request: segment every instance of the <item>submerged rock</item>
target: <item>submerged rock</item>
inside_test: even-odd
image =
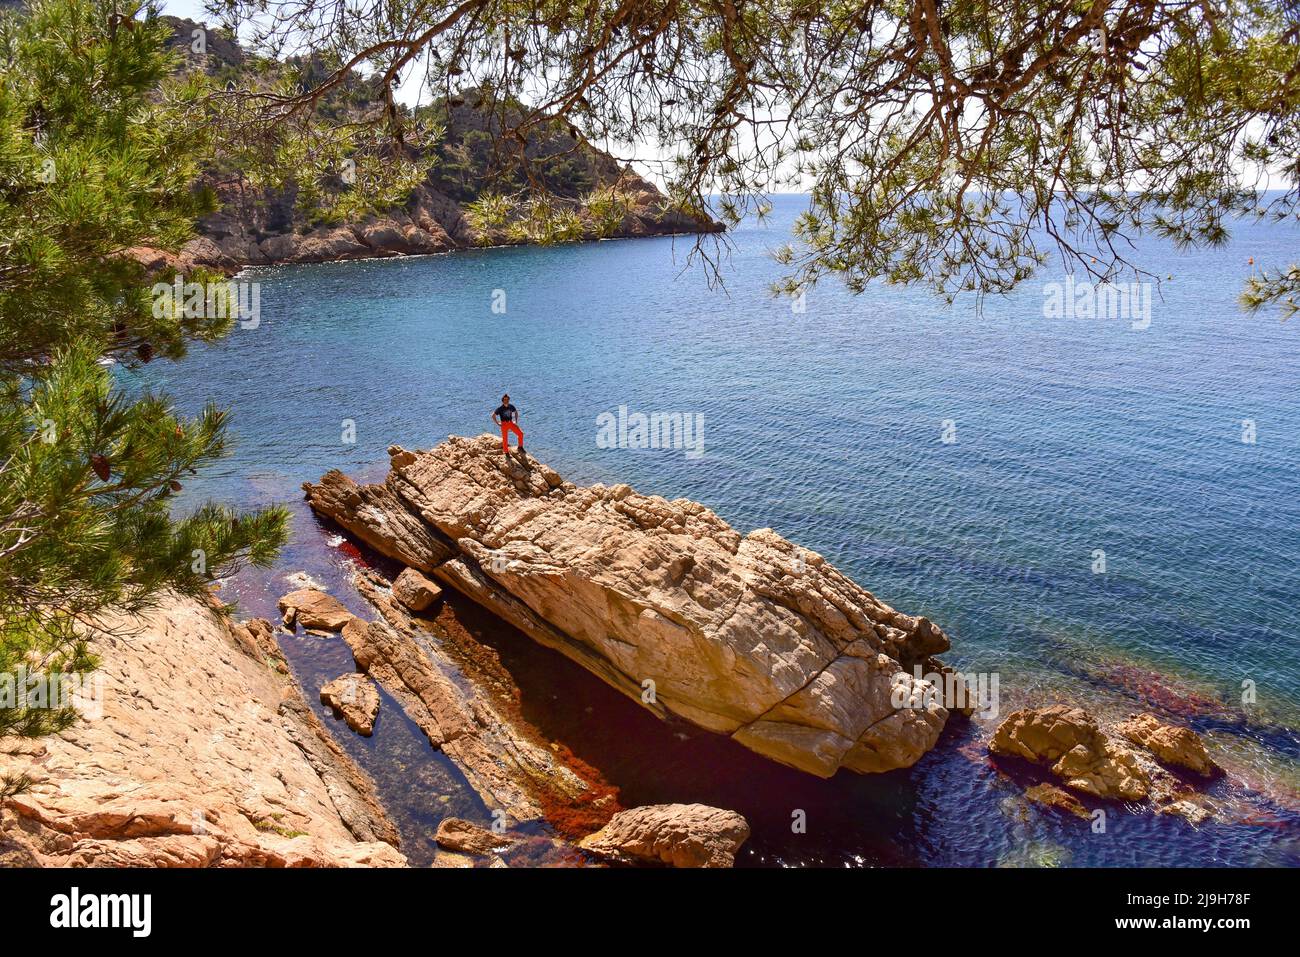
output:
[[[360,672],[341,676],[323,686],[320,692],[321,701],[329,706],[342,717],[351,729],[364,736],[372,736],[380,701],[377,688],[373,680]]]
[[[1031,801],[1049,807],[1067,812],[1077,817],[1085,819],[1090,817],[1088,810],[1076,797],[1046,782],[1028,787],[1025,792],[1025,797]]]
[[[930,656],[950,647],[942,631],[929,620],[896,612],[814,553],[800,549],[768,528],[742,535],[702,504],[638,494],[626,485],[577,487],[540,462],[501,454],[499,439],[487,435],[472,439],[453,437],[427,453],[390,448],[391,470],[384,485],[359,486],[336,470],[304,487],[310,504],[376,549],[460,591],[542,643],[561,652],[660,716],[675,715],[785,764],[825,777],[842,767],[868,773],[910,766],[935,744],[949,713],[930,683],[911,674],[940,666]]]
[[[579,846],[596,855],[624,863],[658,863],[687,868],[724,868],[733,866],[736,852],[750,834],[749,825],[741,814],[700,804],[669,804],[638,807],[620,812],[603,828],[579,842]]]
[[[1017,756],[1037,764],[1050,766],[1052,773],[1063,780],[1068,787],[1101,799],[1144,800],[1148,795],[1151,784],[1150,776],[1131,748],[1105,736],[1094,717],[1081,709],[1058,705],[1040,709],[1025,709],[1012,713],[996,731],[989,747],[993,754]]]
[[[457,818],[444,818],[439,824],[435,837],[436,842],[440,848],[469,855],[488,855],[512,846],[515,842],[515,838],[504,833],[496,833],[491,830]]]

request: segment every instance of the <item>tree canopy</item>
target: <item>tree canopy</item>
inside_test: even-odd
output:
[[[398,131],[405,121],[394,89],[417,70],[432,95],[452,98],[471,88],[530,105],[509,127],[516,138],[557,115],[601,144],[634,144],[661,164],[675,199],[687,208],[713,208],[730,221],[763,205],[768,190],[793,185],[812,191],[812,205],[786,255],[789,291],[833,274],[858,291],[870,280],[919,284],[949,298],[964,290],[1000,293],[1027,279],[1053,250],[1098,280],[1141,269],[1129,241],[1148,233],[1182,244],[1221,244],[1235,216],[1294,219],[1300,170],[1300,8],[1273,0],[415,0],[211,0],[210,11],[266,51],[312,50],[335,66],[299,93],[258,99],[259,111],[284,118],[308,110],[354,69],[371,72],[389,98],[376,120]],[[1283,263],[1252,278],[1242,297],[1248,308],[1276,302],[1293,311],[1300,270]]]
[[[195,106],[198,87],[182,77],[173,81],[174,60],[164,48],[171,29],[144,8],[89,0],[34,0],[23,14],[0,14],[0,510],[0,678],[0,735],[38,736],[64,727],[76,717],[70,706],[52,707],[53,695],[31,700],[13,678],[23,672],[49,684],[94,665],[84,631],[107,610],[139,611],[170,589],[205,596],[215,578],[248,562],[268,564],[285,537],[286,513],[278,507],[242,516],[214,503],[175,517],[172,500],[191,474],[224,452],[226,414],[212,406],[195,418],[179,416],[166,397],[123,389],[112,367],[183,355],[187,344],[223,336],[234,320],[227,312],[159,309],[149,296],[150,280],[133,247],[174,248],[192,233],[195,217],[208,203],[195,184],[205,134],[176,118]],[[23,783],[0,780],[0,796]]]

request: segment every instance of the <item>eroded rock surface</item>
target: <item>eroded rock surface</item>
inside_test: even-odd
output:
[[[1183,768],[1205,777],[1214,776],[1218,769],[1198,735],[1190,729],[1161,723],[1156,716],[1148,713],[1140,713],[1115,726],[1116,732],[1132,742],[1152,752],[1159,761],[1168,766]]]
[[[143,620],[115,619],[90,635],[91,647],[100,657],[102,715],[86,717],[61,734],[28,743],[21,754],[0,754],[0,774],[27,774],[35,783],[0,809],[0,831],[24,846],[33,863],[71,866],[402,866],[406,860],[394,846],[398,835],[375,799],[373,782],[351,763],[312,713],[283,671],[271,624],[261,619],[234,628],[203,603],[172,596]]]
[[[499,439],[486,435],[472,439],[453,437],[429,452],[390,448],[391,470],[384,485],[359,486],[337,471],[304,486],[310,505],[380,551],[462,592],[549,647],[557,649],[661,716],[670,713],[734,739],[762,755],[824,777],[843,767],[868,773],[910,766],[934,745],[949,713],[926,682],[912,676],[914,665],[929,673],[949,641],[933,622],[893,610],[814,553],[799,548],[768,528],[742,535],[702,504],[638,494],[626,485],[578,487],[528,457],[501,455]]]
[[[352,651],[357,667],[383,685],[432,743],[454,761],[489,808],[504,810],[510,823],[538,820],[544,816],[539,796],[546,795],[553,801],[582,803],[590,797],[587,784],[544,747],[528,740],[486,697],[466,683],[452,680],[458,670],[408,610],[383,590],[383,580],[372,572],[359,574],[355,582],[361,594],[380,612],[382,619],[367,623],[355,618],[344,627],[342,635]]]
[[[1104,727],[1094,716],[1079,708],[1056,705],[1047,707],[1022,709],[1012,713],[997,729],[988,747],[992,754],[1019,757],[1046,768],[1070,790],[1101,800],[1150,803],[1163,813],[1178,814],[1197,824],[1209,814],[1193,799],[1192,790],[1168,770],[1166,765],[1196,769],[1214,766],[1197,734],[1189,729],[1165,725],[1152,715],[1139,715],[1111,727]],[[1045,784],[1030,798],[1062,806]]]
[[[579,846],[599,856],[625,863],[659,863],[688,868],[732,867],[737,850],[751,834],[748,824],[740,814],[700,804],[669,804],[638,807],[617,813],[604,828],[579,842]]]
[[[441,596],[441,588],[415,569],[405,568],[392,583],[392,595],[406,608],[415,612],[424,612]]]

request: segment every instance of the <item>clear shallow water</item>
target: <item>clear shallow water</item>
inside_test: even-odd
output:
[[[781,270],[766,253],[783,242],[802,199],[782,196],[768,224],[738,229],[723,268],[728,291],[709,290],[698,267],[684,270],[690,239],[626,240],[565,247],[468,251],[440,257],[251,270],[261,287],[262,323],[175,365],[152,364],[138,378],[172,393],[187,412],[213,398],[234,410],[235,454],[190,483],[185,493],[249,506],[300,499],[299,484],[335,467],[354,475],[382,476],[388,444],[427,448],[449,435],[483,432],[503,390],[520,409],[529,451],[576,482],[628,482],[640,491],[701,500],[741,530],[767,525],[825,556],[896,607],[933,617],[954,639],[951,664],[1000,675],[1003,714],[1020,703],[1076,700],[1110,713],[1155,706],[1208,734],[1236,773],[1213,793],[1245,808],[1242,823],[1193,829],[1179,820],[1125,814],[1105,834],[1015,808],[1015,790],[982,758],[979,730],[955,728],[915,770],[871,778],[806,779],[692,737],[680,750],[647,728],[651,751],[601,739],[600,719],[557,699],[555,720],[579,749],[599,754],[625,800],[712,800],[744,811],[756,828],[745,863],[985,864],[1047,859],[1086,864],[1297,863],[1297,763],[1300,759],[1300,571],[1300,400],[1296,385],[1300,319],[1242,315],[1234,300],[1255,261],[1286,264],[1300,258],[1300,230],[1241,223],[1228,249],[1182,252],[1147,243],[1136,258],[1165,280],[1143,331],[1122,320],[1043,319],[1043,283],[1064,278],[1050,270],[1011,297],[947,308],[920,291],[875,288],[855,298],[829,282],[810,293],[802,315],[766,292]],[[703,413],[705,453],[597,448],[597,415],[624,405],[633,411]],[[328,534],[299,506],[295,545],[280,564],[325,575],[341,558],[323,545]],[[386,786],[417,833],[443,813],[399,778]],[[338,664],[312,649],[286,649],[307,681]],[[284,585],[276,579],[241,591],[250,613],[264,612]],[[790,835],[791,809],[808,810],[809,834]],[[1258,702],[1242,709],[1242,681],[1254,682]],[[507,314],[492,313],[494,290],[506,291]],[[1255,422],[1257,443],[1242,443],[1243,419]],[[1094,550],[1106,552],[1106,573],[1093,574]],[[940,441],[946,419],[955,422],[956,442]],[[341,441],[347,421],[355,423],[355,444]],[[454,791],[454,768],[436,769]]]

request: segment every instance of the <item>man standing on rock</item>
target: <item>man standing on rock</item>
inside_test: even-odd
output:
[[[519,413],[515,406],[511,404],[509,395],[502,395],[502,404],[492,413],[492,420],[501,427],[503,453],[509,455],[509,435],[512,431],[517,439],[517,448],[521,454],[525,453],[523,442],[524,436],[517,424]]]

